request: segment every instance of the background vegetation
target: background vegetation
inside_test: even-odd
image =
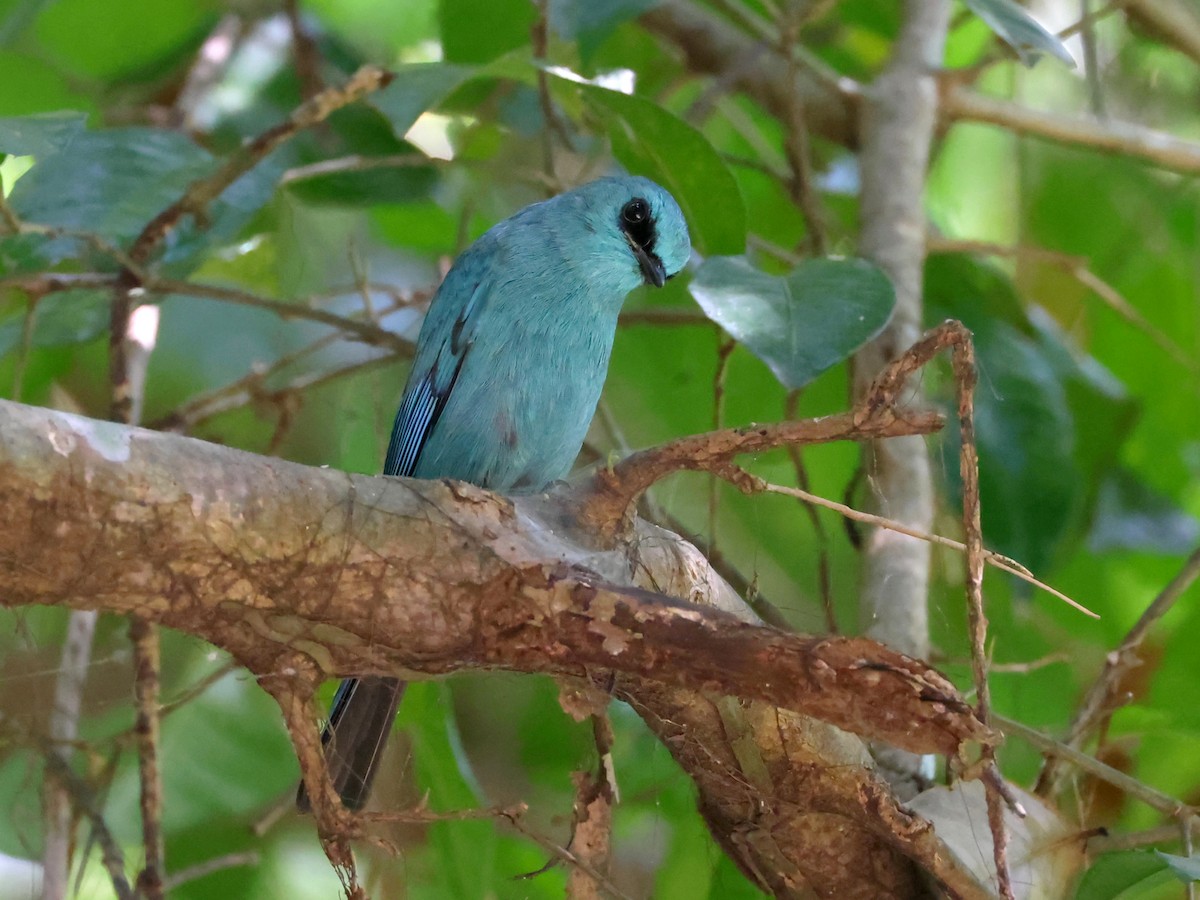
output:
[[[141,422],[315,465],[369,473],[379,468],[424,299],[464,244],[522,205],[620,166],[664,180],[688,213],[699,259],[746,252],[760,270],[781,275],[809,256],[856,254],[861,164],[846,79],[869,85],[890,58],[906,8],[886,0],[717,0],[699,4],[569,0],[312,0],[296,5],[208,0],[2,0],[0,13],[0,174],[8,206],[0,252],[0,396],[105,417],[111,408],[108,346],[112,279],[144,225],[243,144],[367,61],[398,69],[393,84],[277,148],[166,241],[151,262],[159,320],[138,410]],[[993,571],[986,578],[997,710],[1053,735],[1062,734],[1107,654],[1200,542],[1200,197],[1200,16],[1182,0],[1097,3],[1080,28],[1080,3],[1046,2],[1034,11],[1050,30],[1065,29],[1075,69],[1050,57],[1027,69],[978,15],[956,7],[946,39],[942,110],[928,177],[924,323],[959,318],[975,332],[981,373],[978,401],[984,540],[1100,614],[1096,622]],[[290,811],[298,769],[274,703],[213,648],[171,632],[163,636],[163,823],[169,876],[216,859],[219,869],[173,888],[172,897],[330,898],[340,890],[307,822]],[[410,685],[377,805],[457,810],[527,802],[530,828],[556,842],[567,837],[575,771],[595,764],[591,731],[563,715],[551,680],[495,674]],[[725,425],[842,411],[851,402],[847,365],[790,381],[750,322],[731,339],[697,307],[691,275],[630,299],[587,459]],[[800,630],[860,632],[858,531],[836,514],[777,497],[749,497],[686,474],[655,488],[650,510],[692,538]],[[615,881],[634,897],[759,896],[707,836],[689,781],[628,708],[615,707]],[[0,650],[0,898],[31,896],[43,847],[42,767],[69,619],[61,609],[5,612]],[[1096,751],[1108,763],[1185,802],[1200,802],[1198,615],[1194,589],[1155,626]],[[536,842],[486,818],[391,828],[398,854],[366,849],[366,885],[376,897],[555,897],[565,890],[562,866],[538,873],[549,856]],[[132,865],[141,853],[127,623],[101,616],[92,637],[74,759]],[[861,507],[867,490],[857,446],[833,445],[749,460],[753,473]],[[965,688],[971,683],[960,557],[939,548],[932,559],[930,658]],[[1080,775],[1058,799],[1078,825],[1134,833],[1171,822],[1121,793]],[[1157,857],[1133,850],[1094,865],[1080,894],[1116,897],[1121,871],[1147,874],[1135,897],[1180,890]],[[750,52],[705,65],[666,23],[671,15],[697,14]],[[931,440],[940,533],[956,534],[956,435]],[[112,894],[84,823],[74,850],[78,897]],[[790,120],[751,81],[769,66],[821,89],[796,94]],[[1032,783],[1041,759],[1027,743],[1010,739],[999,755],[1006,776]],[[953,408],[948,372],[925,372],[929,401]],[[799,338],[819,345],[824,318]],[[1177,836],[1156,845],[1183,854]]]

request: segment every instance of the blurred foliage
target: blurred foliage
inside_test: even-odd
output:
[[[699,255],[691,272],[659,292],[637,292],[617,343],[604,406],[614,428],[593,428],[591,458],[714,426],[781,419],[795,388],[800,416],[847,408],[846,356],[879,328],[893,301],[864,264],[808,259],[815,244],[852,256],[857,226],[857,161],[850,151],[810,136],[811,189],[822,212],[820,243],[799,208],[786,126],[726,83],[697,78],[636,20],[653,0],[549,0],[544,43],[533,44],[540,7],[525,0],[307,0],[300,8],[312,53],[297,65],[288,19],[275,4],[210,0],[0,0],[0,179],[13,215],[53,230],[0,238],[0,279],[41,272],[113,274],[120,248],[190,183],[296,107],[312,79],[337,84],[365,60],[397,68],[393,85],[279,149],[174,233],[151,264],[155,271],[358,316],[368,301],[389,330],[414,338],[420,315],[390,306],[398,292],[432,287],[446,262],[496,220],[562,186],[622,167],[663,180],[688,214]],[[1097,623],[990,571],[985,584],[993,630],[995,704],[1004,713],[1059,734],[1109,651],[1200,538],[1200,320],[1196,182],[1083,147],[1054,146],[998,128],[955,124],[936,145],[926,203],[942,247],[927,262],[927,324],[958,317],[975,331],[980,368],[977,402],[985,540],[1101,614]],[[146,422],[164,420],[193,400],[262,371],[254,391],[191,422],[190,432],[210,440],[353,471],[377,471],[407,364],[314,323],[201,297],[167,296],[146,386]],[[164,651],[164,700],[187,698],[162,723],[168,870],[253,851],[257,858],[178,886],[172,897],[330,898],[340,890],[308,822],[289,812],[297,769],[279,718],[266,694],[207,645],[169,634]],[[410,686],[377,802],[446,812],[528,802],[528,827],[560,843],[568,839],[573,771],[596,765],[590,732],[561,713],[552,681],[496,674]],[[781,497],[746,497],[686,474],[655,488],[653,500],[704,547],[715,547],[801,630],[824,628],[820,559],[829,561],[829,600],[844,631],[856,631],[857,554],[840,517],[821,510],[813,520]],[[1200,69],[1117,12],[1095,23],[1099,71],[1070,70],[1050,60],[1025,71],[984,22],[964,11],[952,22],[947,65],[972,72],[978,89],[1070,115],[1086,109],[1098,84],[1110,114],[1193,136],[1200,134]],[[615,880],[634,896],[733,898],[758,894],[714,845],[695,809],[692,785],[628,708],[616,707]],[[56,609],[4,613],[0,639],[0,863],[0,899],[30,896],[40,844],[40,764],[29,735],[44,734],[66,619]],[[38,295],[0,286],[0,396],[103,416],[107,408],[107,293],[89,288]],[[398,855],[363,851],[367,887],[385,897],[556,897],[564,891],[561,866],[525,879],[548,861],[539,845],[487,817],[392,828]],[[1115,715],[1109,733],[1133,775],[1193,803],[1200,796],[1198,614],[1184,601],[1156,630],[1130,704]],[[128,650],[122,622],[102,619],[92,652],[78,764],[97,787],[107,820],[132,863],[140,857]],[[869,80],[887,60],[901,5],[875,0],[822,4],[799,31],[806,52],[841,75]],[[1080,897],[1173,897],[1187,864],[1145,850],[1104,857],[1081,882]],[[857,447],[807,448],[801,474],[781,451],[746,461],[759,477],[861,502]],[[959,558],[938,549],[932,602],[938,665],[969,684]],[[1060,53],[1061,45],[1010,2],[974,0],[968,5],[1022,52]],[[943,533],[956,532],[957,433],[934,439]],[[766,26],[778,2],[712,2],[733,27]],[[1015,741],[1001,751],[1007,774],[1020,781],[1035,775],[1038,755]],[[1128,829],[1160,824],[1150,811],[1119,798],[1104,821]],[[112,895],[93,851],[80,874],[80,898]],[[923,385],[934,402],[953,408],[948,367],[927,369]],[[1100,814],[1080,797],[1066,798],[1063,811],[1087,826]],[[991,255],[966,242],[997,242],[1018,251]],[[722,365],[723,328],[739,342]],[[1068,24],[1078,4],[1053,9]]]

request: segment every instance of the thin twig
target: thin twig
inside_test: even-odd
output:
[[[1055,756],[1089,774],[1116,787],[1132,797],[1171,818],[1177,819],[1182,815],[1196,816],[1196,809],[1180,800],[1157,790],[1134,778],[1078,750],[1063,742],[1052,738],[1018,721],[993,712],[992,716],[993,724],[1004,732],[1021,738],[1045,754]],[[1173,831],[1178,836],[1178,825]]]
[[[167,895],[185,884],[219,871],[223,871],[229,868],[258,865],[261,861],[261,856],[256,850],[238,853],[232,853],[217,857],[182,869],[166,879],[163,886]]]
[[[1196,548],[1175,576],[1148,606],[1114,651],[1107,655],[1104,668],[1085,696],[1068,731],[1064,744],[1077,749],[1085,737],[1114,711],[1124,700],[1116,695],[1118,687],[1130,670],[1142,664],[1138,650],[1152,628],[1174,605],[1179,598],[1200,576],[1200,548]],[[1057,759],[1052,755],[1047,757],[1035,789],[1043,797],[1053,791],[1057,781]]]
[[[316,43],[302,21],[302,15],[297,0],[284,0],[284,8],[288,19],[292,37],[292,46],[294,66],[301,86],[302,97],[307,100],[318,94],[324,87],[320,71],[320,53]]]
[[[136,714],[134,732],[138,751],[141,794],[140,803],[145,861],[137,880],[137,891],[148,900],[163,900],[165,887],[164,841],[161,823],[163,809],[162,782],[159,758],[160,715],[159,708],[160,668],[161,663],[159,634],[157,626],[141,616],[130,617],[130,635],[134,650]]]
[[[316,322],[338,329],[365,344],[384,347],[402,355],[411,355],[412,343],[372,322],[344,316],[311,305],[315,297],[295,302],[272,298],[239,288],[177,280],[146,274],[137,287],[129,290],[130,296],[143,302],[145,294],[192,296],[267,310],[284,319],[297,319]],[[67,291],[82,288],[112,288],[121,284],[121,276],[99,273],[36,273],[0,279],[0,288],[15,287],[31,292]]]
[[[787,186],[792,199],[803,214],[807,228],[807,244],[813,255],[824,256],[828,251],[828,239],[826,233],[826,216],[815,186],[811,156],[810,138],[800,93],[793,91],[788,109],[784,146],[790,170]],[[801,46],[799,32],[800,22],[795,18],[794,9],[790,9],[785,21],[777,19],[781,53],[787,62],[790,81],[794,82],[798,76],[800,66],[797,49]]]
[[[23,393],[23,381],[33,347],[33,341],[37,317],[37,308],[41,298],[40,294],[30,293],[22,323],[22,333],[14,366],[12,396],[14,400],[20,401]]]
[[[630,896],[616,887],[610,879],[590,864],[557,843],[525,825],[522,815],[514,815],[504,812],[503,817],[512,828],[533,841],[564,863],[585,873],[601,887],[605,893],[620,900],[633,900]]]
[[[98,613],[93,610],[71,611],[68,618],[66,638],[63,644],[48,732],[51,743],[46,755],[69,771],[69,754],[77,736],[83,690],[87,677]],[[74,818],[69,787],[62,779],[49,779],[45,786],[45,835],[42,858],[44,900],[59,900],[66,896]]]
[[[1200,365],[1195,358],[1187,353],[1166,333],[1152,323],[1118,291],[1089,268],[1090,263],[1087,258],[1045,248],[1021,244],[1013,246],[983,241],[944,238],[930,233],[927,237],[927,248],[930,253],[972,253],[1008,257],[1026,257],[1047,262],[1061,269],[1093,293],[1122,318],[1142,331],[1163,349],[1176,362],[1190,372],[1200,371]]]
[[[1084,61],[1083,68],[1088,87],[1090,112],[1100,119],[1106,118],[1104,93],[1099,66],[1099,59],[1094,22],[1091,18],[1090,0],[1079,0],[1081,16],[1079,22]]]
[[[332,174],[369,171],[384,168],[411,168],[437,165],[443,161],[417,153],[407,153],[377,156],[350,155],[322,160],[286,170],[280,178],[280,185],[284,186],[307,179]]]
[[[411,355],[412,347],[411,342],[373,323],[332,313],[322,309],[270,298],[240,289],[154,277],[142,285],[146,290],[158,294],[177,294],[219,300],[271,311],[284,319],[295,318],[313,321],[333,327],[369,345],[384,347],[402,355]]]
[[[975,435],[973,398],[977,375],[973,344],[964,328],[960,341],[953,347],[953,368],[957,387],[960,434],[960,472],[963,500],[962,516],[966,548],[966,587],[973,676],[977,697],[976,711],[981,721],[989,723],[991,715],[990,685],[988,680],[987,625],[982,588],[984,568],[978,454]],[[988,745],[980,749],[987,776],[984,780],[988,820],[993,842],[993,856],[999,893],[1008,900],[1014,897],[1007,855],[1008,831],[1005,821],[1006,798],[1002,787],[1003,781],[996,764],[996,747]]]
[[[57,753],[51,751],[45,755],[47,776],[62,785],[69,794],[75,808],[81,811],[90,821],[93,833],[101,849],[102,862],[108,872],[114,890],[119,900],[135,900],[136,895],[125,874],[123,853],[104,820],[99,806],[91,789],[62,759]]]
[[[996,125],[1015,133],[1037,137],[1058,143],[1141,159],[1170,170],[1186,174],[1200,173],[1200,144],[1165,133],[1126,122],[1065,115],[1060,112],[1035,110],[1015,102],[985,95],[959,87],[953,87],[943,93],[941,114],[950,120],[978,122]]]
[[[158,627],[145,617],[135,614],[130,616],[130,639],[133,647],[135,710],[134,734],[139,763],[140,807],[145,860],[136,882],[137,893],[148,900],[164,900],[164,841],[162,831],[162,780],[159,762],[159,694],[161,659]],[[124,283],[118,283],[113,290],[110,327],[110,419],[125,425],[138,424],[144,404],[146,372],[157,337],[159,314],[157,307],[136,305],[134,290]]]
[[[830,500],[802,489],[763,482],[760,489],[764,492],[790,496],[808,503],[830,509],[849,519],[900,533],[920,540],[950,548],[966,554],[967,548],[964,543],[945,536],[917,530],[909,527],[898,521],[860,511],[840,502]],[[1093,618],[1100,618],[1097,614],[1072,598],[1035,577],[1025,566],[1008,557],[985,548],[983,552],[984,562],[998,569],[1023,580],[1061,600],[1080,612]]]
[[[188,214],[203,224],[208,205],[236,180],[255,166],[278,146],[299,132],[323,121],[334,112],[387,85],[392,79],[392,74],[376,66],[368,65],[362,67],[342,85],[325,89],[304,102],[287,119],[263,132],[233,153],[212,173],[191,183],[180,197],[152,219],[133,242],[129,255],[138,264],[146,262],[154,251]]]
[[[831,548],[830,539],[819,514],[813,504],[804,501],[800,504],[808,516],[817,543],[818,559],[818,585],[828,633],[833,634],[840,633],[833,601],[830,553]],[[803,449],[797,445],[789,445],[787,450],[795,472],[799,488],[807,493],[810,488],[809,476],[803,460]],[[801,391],[793,390],[788,393],[785,402],[785,419],[794,421],[798,419],[798,408]]]
[[[551,181],[556,181],[553,136],[554,109],[549,86],[549,76],[543,66],[538,66],[536,75],[537,81],[539,102],[543,119],[541,134],[544,172]],[[549,8],[548,0],[533,0],[538,15],[531,29],[531,48],[534,59],[544,61],[548,59],[547,46],[549,23]]]
[[[0,179],[0,233],[18,234],[21,230],[21,223],[19,218],[12,209],[8,202],[6,190],[2,179]]]
[[[738,345],[735,339],[719,335],[718,339],[716,367],[713,378],[713,410],[712,425],[714,432],[724,428],[724,410],[725,386],[730,357]],[[717,523],[719,504],[718,482],[715,475],[710,474],[708,481],[708,529],[706,555],[711,555],[717,548]]]

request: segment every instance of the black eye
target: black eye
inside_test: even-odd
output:
[[[623,208],[621,214],[622,220],[629,226],[635,226],[644,222],[650,216],[650,210],[649,205],[643,198],[634,198],[627,203]]]

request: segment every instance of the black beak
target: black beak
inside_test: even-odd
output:
[[[665,283],[666,277],[665,268],[660,258],[656,255],[649,252],[627,236],[628,241],[641,270],[645,282],[655,287],[662,287]]]

